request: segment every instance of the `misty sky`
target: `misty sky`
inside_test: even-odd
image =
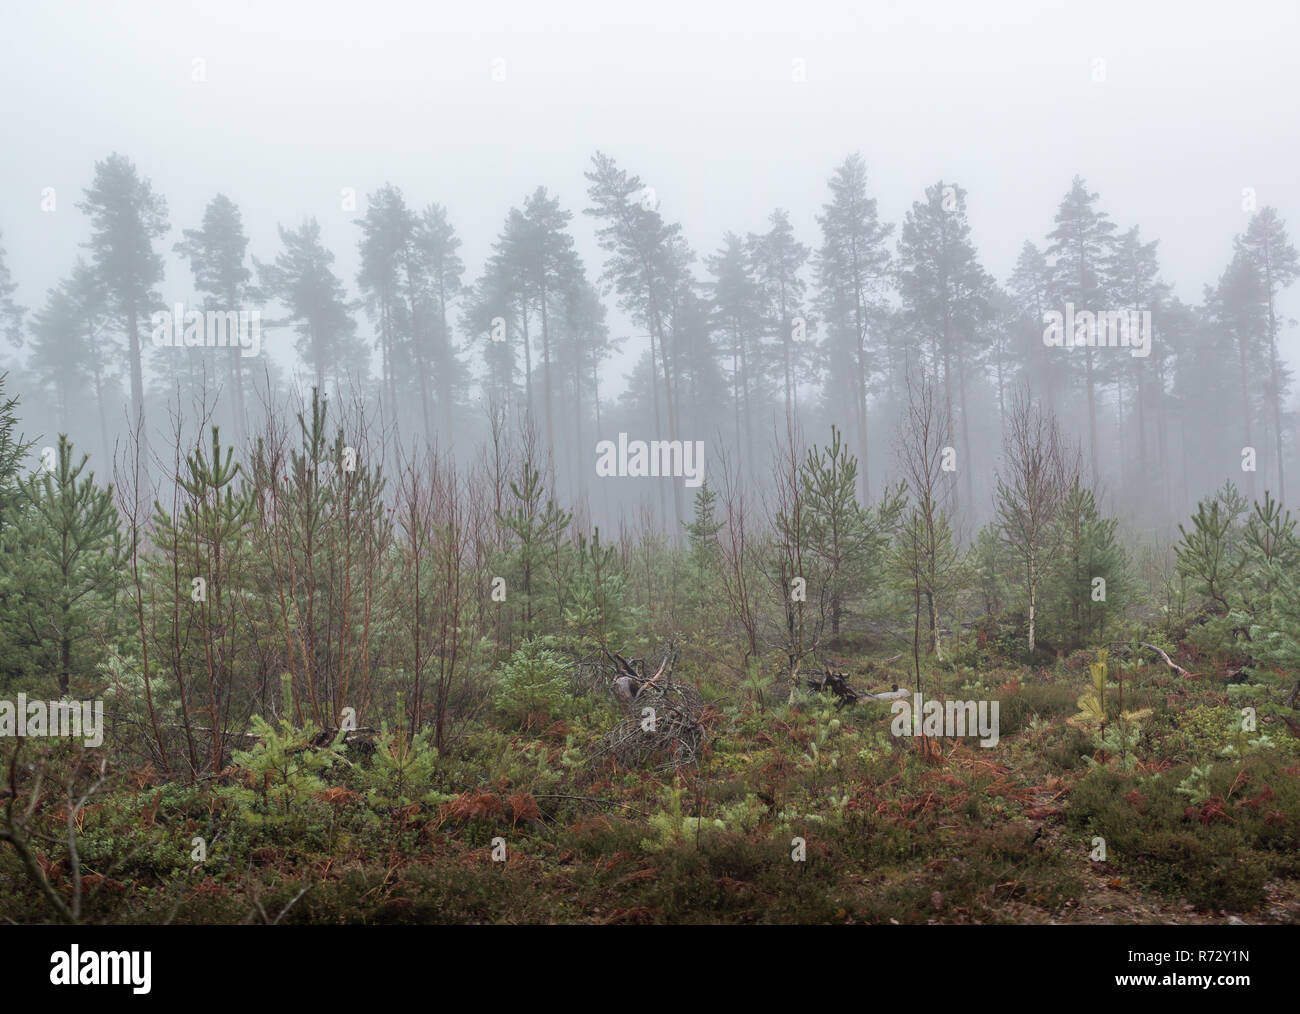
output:
[[[353,297],[364,194],[388,181],[402,188],[410,206],[444,203],[462,240],[467,283],[477,277],[508,210],[540,184],[560,195],[593,278],[600,269],[582,174],[598,147],[656,189],[666,219],[680,222],[697,256],[714,252],[724,231],[759,231],[773,207],[788,208],[801,241],[815,249],[826,180],[847,152],[862,151],[883,221],[895,222],[939,177],[966,187],[975,242],[987,268],[1003,283],[1024,240],[1041,243],[1074,173],[1081,173],[1121,230],[1137,223],[1145,240],[1159,239],[1162,269],[1180,297],[1194,303],[1228,263],[1233,236],[1247,225],[1240,192],[1252,186],[1300,239],[1300,175],[1297,171],[1300,3],[756,3],[333,3],[224,0],[216,3],[45,3],[6,7],[0,39],[5,151],[0,161],[0,226],[19,302],[34,310],[71,266],[90,230],[77,204],[97,161],[115,150],[129,156],[169,201],[168,269],[162,292],[168,302],[191,297],[191,275],[169,249],[219,190],[241,205],[253,255],[267,262],[280,250],[274,227],[315,215]],[[641,343],[631,342],[610,369],[615,390]],[[1300,336],[1288,327],[1283,346],[1292,364],[1300,363]],[[267,340],[278,361],[288,363],[288,331]],[[1282,298],[1286,316],[1300,316],[1299,286]],[[40,211],[41,189],[56,187],[58,211]],[[340,210],[341,188],[356,188],[358,211]],[[795,57],[807,61],[807,83],[790,80]],[[206,60],[207,81],[192,81],[193,59]],[[492,81],[492,60],[505,59],[506,82]],[[1091,79],[1096,58],[1106,60],[1106,82]],[[615,314],[612,334],[632,330]]]

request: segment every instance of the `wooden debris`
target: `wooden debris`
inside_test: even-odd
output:
[[[625,714],[622,720],[602,738],[594,754],[595,759],[611,757],[625,767],[643,767],[654,765],[656,770],[672,770],[696,763],[708,734],[703,719],[706,706],[694,688],[673,682],[671,678],[676,649],[670,648],[654,676],[647,680],[636,668],[635,661],[616,653],[605,652],[615,667],[610,680],[611,689]]]
[[[862,700],[889,700],[906,698],[912,693],[908,690],[900,690],[897,685],[893,685],[890,691],[875,693],[860,693],[849,686],[847,673],[832,671],[829,667],[825,667],[822,673],[805,676],[805,685],[819,692],[824,692],[828,690],[837,696],[839,707]]]
[[[1172,670],[1180,676],[1187,678],[1195,678],[1189,671],[1173,662],[1165,651],[1151,644],[1143,642],[1138,642],[1140,646],[1153,651],[1160,656],[1164,663]]]

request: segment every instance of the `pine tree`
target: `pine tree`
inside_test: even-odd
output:
[[[630,612],[625,603],[625,579],[618,566],[617,547],[612,545],[602,545],[598,526],[589,538],[583,533],[578,534],[575,547],[576,564],[570,601],[564,610],[565,625],[574,632],[580,644],[586,647],[620,645],[632,634]]]
[[[1277,297],[1300,277],[1300,256],[1287,237],[1284,223],[1273,208],[1265,207],[1253,216],[1243,237],[1239,237],[1236,246],[1253,271],[1256,281],[1254,289],[1262,305],[1265,328],[1260,344],[1267,349],[1268,367],[1267,395],[1271,408],[1278,475],[1278,498],[1286,503],[1284,460],[1285,450],[1283,427],[1283,400],[1290,385],[1290,370],[1283,364],[1278,351],[1278,339],[1282,323],[1277,312]]]
[[[19,433],[17,411],[19,399],[4,394],[9,373],[0,373],[0,628],[6,636],[0,638],[0,675],[5,681],[30,675],[32,658],[26,648],[28,635],[15,630],[12,621],[24,600],[22,584],[10,578],[22,564],[11,535],[24,515],[22,476],[23,463],[32,445]]]
[[[92,294],[94,290],[81,289],[75,274],[48,291],[44,307],[34,315],[29,366],[55,405],[60,429],[65,432],[71,431],[71,416],[73,407],[82,403],[91,378],[92,348],[96,311]],[[101,402],[101,428],[106,427]],[[90,272],[84,272],[79,278],[85,279]]]
[[[23,317],[27,309],[17,304],[12,297],[17,286],[11,279],[4,248],[0,245],[0,331],[16,349],[23,344]]]
[[[1271,664],[1285,678],[1296,678],[1285,704],[1294,708],[1300,693],[1300,645],[1300,541],[1296,533],[1296,524],[1289,511],[1283,512],[1279,504],[1266,494],[1265,504],[1257,504],[1246,535],[1246,554],[1255,608],[1248,616],[1248,632],[1256,675],[1268,681],[1276,678],[1272,673],[1264,672],[1262,663]]]
[[[764,416],[771,397],[760,366],[763,319],[762,295],[743,239],[729,231],[724,237],[722,246],[706,263],[714,279],[710,284],[713,329],[722,336],[718,351],[730,357],[731,392],[734,417],[732,447],[742,454],[741,467],[745,472],[754,467],[754,433],[757,419]]]
[[[989,349],[989,358],[994,377],[997,405],[997,434],[1000,439],[1006,413],[1006,391],[1025,372],[1026,364],[1021,361],[1020,350],[1025,344],[1025,317],[1008,292],[994,285],[990,294],[991,318],[986,332]]]
[[[189,260],[197,291],[204,296],[203,309],[229,313],[245,309],[259,294],[251,284],[252,272],[246,263],[248,241],[238,206],[223,194],[217,194],[206,206],[201,228],[183,230],[183,239],[174,246],[175,251]],[[222,352],[226,359],[222,373],[233,381],[235,431],[242,440],[248,433],[242,350],[237,347]]]
[[[429,312],[421,314],[422,333],[420,339],[422,346],[431,346],[431,359],[437,393],[437,398],[446,440],[450,446],[453,435],[453,418],[458,392],[463,390],[468,380],[468,371],[460,359],[449,321],[449,303],[461,290],[464,265],[457,251],[462,244],[449,220],[446,208],[436,203],[428,206],[420,216],[415,229],[415,244],[428,284]]]
[[[1249,654],[1248,665],[1258,673],[1260,659],[1279,660],[1278,648],[1286,638],[1285,632],[1292,605],[1293,584],[1287,578],[1300,567],[1300,542],[1296,535],[1296,522],[1266,490],[1263,503],[1256,502],[1243,530],[1240,546],[1241,564],[1241,579],[1237,584],[1231,621]]]
[[[82,477],[88,457],[84,456],[74,465],[72,447],[65,434],[60,436],[52,469],[41,469],[20,484],[22,503],[17,522],[6,535],[10,542],[12,570],[4,576],[14,590],[21,590],[21,603],[10,619],[20,625],[29,638],[41,669],[56,672],[60,694],[68,695],[73,675],[84,678],[94,672],[94,666],[80,650],[91,635],[92,617],[112,601],[125,557],[111,485],[100,489],[91,472]]]
[[[508,601],[516,602],[523,635],[527,637],[540,630],[548,619],[555,619],[563,613],[562,586],[556,579],[560,563],[561,541],[572,519],[572,514],[561,509],[547,493],[534,458],[532,440],[527,440],[518,478],[509,482],[513,502],[509,509],[497,515],[497,522],[512,534],[508,558],[510,572],[507,582]],[[544,586],[549,575],[552,593],[548,602]]]
[[[17,430],[18,424],[17,409],[19,402],[18,396],[6,397],[5,390],[9,374],[0,372],[0,537],[4,534],[7,528],[16,522],[23,497],[20,474],[22,463],[32,446]]]
[[[296,726],[289,715],[291,692],[287,676],[282,679],[282,706],[287,713],[273,724],[260,715],[253,715],[251,723],[257,746],[250,750],[233,752],[234,764],[251,775],[251,789],[238,784],[220,791],[234,802],[243,820],[254,827],[261,825],[286,826],[292,834],[302,835],[307,830],[309,806],[326,787],[323,775],[339,761],[345,750],[344,733],[340,730],[326,746],[318,746],[322,729],[313,723]]]
[[[688,587],[689,607],[696,610],[712,609],[718,598],[710,591],[721,566],[721,552],[717,537],[724,524],[717,516],[718,493],[705,480],[695,494],[693,502],[693,520],[685,525],[690,576]]]
[[[780,344],[781,356],[774,365],[783,378],[785,414],[787,428],[791,427],[797,414],[799,358],[800,349],[794,338],[793,318],[804,315],[803,300],[807,285],[800,275],[811,254],[807,247],[797,241],[787,212],[777,208],[769,218],[770,229],[764,234],[749,234],[748,245],[753,271],[762,302],[762,314],[767,334],[774,335]]]
[[[482,340],[482,356],[485,368],[481,386],[488,403],[502,411],[521,402],[519,347],[524,351],[524,371],[523,414],[531,413],[531,353],[526,332],[526,304],[522,280],[510,269],[515,247],[523,230],[522,215],[514,208],[492,247],[492,252],[462,307],[461,328]]]
[[[1056,517],[1055,562],[1045,582],[1044,592],[1045,614],[1053,619],[1053,629],[1063,632],[1062,648],[1075,649],[1104,636],[1107,618],[1121,615],[1126,595],[1125,553],[1116,538],[1117,520],[1101,518],[1094,495],[1077,474],[1060,503]]]
[[[94,265],[108,294],[111,307],[125,331],[130,366],[131,426],[140,428],[144,437],[144,386],[139,324],[162,300],[155,287],[164,277],[163,257],[154,250],[153,243],[169,230],[166,199],[155,193],[149,181],[139,175],[131,161],[115,153],[95,166],[95,180],[77,207],[91,218],[92,236],[88,246],[92,252]]]
[[[548,470],[553,472],[555,455],[553,344],[557,318],[562,320],[568,306],[577,298],[584,280],[582,265],[568,229],[573,214],[560,208],[559,199],[549,195],[544,187],[538,187],[526,200],[521,212],[512,212],[507,225],[506,258],[503,268],[520,281],[523,304],[523,329],[526,337],[530,320],[536,320],[536,329],[541,341],[541,359],[543,414]]]
[[[311,217],[297,230],[278,229],[284,250],[271,265],[254,261],[262,288],[268,297],[280,300],[289,312],[287,323],[293,323],[298,334],[297,353],[312,372],[316,390],[325,395],[327,380],[341,383],[349,378],[355,383],[362,383],[368,375],[368,351],[355,336],[355,323],[341,282],[330,268],[335,256],[321,245],[319,223]]]
[[[579,279],[565,301],[563,318],[558,324],[554,341],[554,357],[559,390],[558,403],[572,405],[573,453],[570,460],[575,478],[574,495],[580,501],[587,501],[587,470],[585,466],[587,443],[584,436],[590,419],[599,428],[600,422],[599,375],[601,363],[610,356],[619,343],[610,340],[605,307],[596,288],[585,277]],[[590,399],[585,394],[590,385]]]
[[[1217,332],[1215,346],[1227,344],[1237,369],[1236,378],[1240,395],[1241,447],[1255,447],[1255,428],[1258,402],[1263,403],[1260,377],[1269,375],[1266,336],[1266,307],[1260,287],[1260,278],[1250,257],[1238,242],[1232,261],[1225,269],[1215,288],[1206,292],[1205,312]],[[1221,386],[1222,363],[1206,363],[1212,370],[1216,389]],[[1256,495],[1255,475],[1252,471],[1248,478],[1247,492],[1252,497]],[[1220,351],[1215,347],[1212,354]]]
[[[857,426],[856,452],[861,464],[861,495],[865,500],[869,492],[868,398],[877,371],[883,367],[891,390],[901,389],[902,364],[888,346],[882,363],[869,336],[882,319],[881,292],[887,281],[890,255],[885,243],[894,228],[878,221],[876,200],[868,196],[866,166],[860,155],[852,154],[836,170],[829,183],[832,198],[818,218],[823,238],[815,263],[818,290],[817,309],[825,327],[827,369],[832,382],[826,393],[828,402],[838,407],[852,404]]]
[[[1002,614],[1010,594],[1014,559],[1005,543],[999,537],[996,523],[981,528],[969,550],[967,561],[972,580],[974,593],[978,596],[985,617],[996,617]]]
[[[368,195],[366,215],[354,222],[363,231],[359,246],[361,261],[357,279],[368,315],[376,328],[375,343],[381,353],[381,383],[392,412],[401,410],[398,390],[400,377],[403,396],[410,377],[418,381],[426,438],[430,436],[429,395],[426,368],[415,341],[415,311],[422,280],[416,276],[413,252],[415,221],[398,188],[386,183],[382,188]]]
[[[1229,481],[1212,496],[1198,503],[1190,532],[1182,523],[1178,526],[1181,538],[1175,549],[1179,572],[1193,581],[1193,591],[1200,594],[1210,615],[1225,616],[1233,609],[1229,598],[1241,564],[1238,550],[1241,534],[1238,521],[1247,510],[1247,502]]]
[[[211,426],[210,452],[200,445],[187,455],[176,479],[179,510],[170,511],[155,503],[153,540],[162,553],[154,562],[156,585],[171,616],[170,644],[171,662],[187,724],[192,763],[197,774],[198,757],[188,721],[196,709],[202,711],[208,726],[210,771],[222,770],[232,734],[228,724],[250,645],[240,634],[240,620],[244,608],[242,578],[250,552],[249,531],[255,502],[246,483],[236,483],[244,470],[234,459],[234,448],[221,444],[219,427]],[[194,689],[195,673],[204,682]]]
[[[651,365],[657,374],[660,365],[669,441],[677,441],[678,425],[674,377],[670,362],[669,335],[673,314],[673,297],[682,275],[686,273],[692,255],[680,237],[681,225],[665,223],[639,177],[629,175],[599,151],[593,157],[593,169],[585,174],[589,182],[588,195],[593,205],[583,211],[601,222],[596,234],[600,247],[608,254],[602,278],[620,294],[620,306],[631,314],[636,323],[649,329]],[[682,521],[681,488],[674,484],[675,517]],[[661,431],[658,396],[654,396],[656,432]]]
[[[1031,242],[1025,241],[1006,287],[1015,311],[1015,340],[1013,346],[1014,359],[1020,364],[1020,371],[1026,384],[1039,393],[1047,404],[1056,404],[1060,393],[1066,390],[1069,362],[1043,343],[1044,317],[1052,302],[1050,265],[1042,252]],[[1005,424],[1006,410],[1000,396],[1001,420]]]
[[[723,523],[716,517],[717,494],[705,480],[695,494],[693,508],[693,520],[685,525],[689,550],[693,556],[703,565],[711,564],[718,549],[717,538]]]
[[[983,270],[971,240],[964,188],[939,181],[925,190],[925,201],[914,202],[904,221],[899,239],[898,268],[899,288],[910,333],[918,341],[931,344],[932,374],[943,391],[947,430],[954,435],[957,431],[953,410],[953,386],[957,387],[961,424],[963,472],[968,500],[973,500],[971,448],[966,400],[968,363],[980,354],[974,343],[979,326],[991,319],[992,278]]]
[[[268,441],[256,441],[251,460],[252,489],[257,495],[253,537],[259,549],[254,560],[263,570],[274,615],[273,635],[284,639],[282,654],[290,674],[293,706],[301,722],[305,714],[320,726],[336,726],[344,706],[363,711],[370,693],[375,660],[367,646],[379,606],[377,598],[388,580],[394,535],[392,507],[384,492],[387,484],[381,456],[370,452],[363,439],[332,420],[328,400],[314,389],[310,406],[298,414],[298,446]],[[348,424],[361,428],[364,419]]]
[[[1114,225],[1106,214],[1095,207],[1099,194],[1088,191],[1083,180],[1076,175],[1069,192],[1060,204],[1055,218],[1056,228],[1048,235],[1051,242],[1045,254],[1052,259],[1052,292],[1062,305],[1057,309],[1064,314],[1064,303],[1072,301],[1077,311],[1103,312],[1107,305],[1110,281],[1107,272],[1112,260]],[[1084,345],[1084,383],[1087,399],[1089,435],[1089,457],[1092,481],[1099,480],[1096,390],[1100,380],[1093,345]],[[1084,336],[1071,335],[1066,339],[1073,342]]]
[[[1161,483],[1168,465],[1163,454],[1149,450],[1151,430],[1164,424],[1159,416],[1152,420],[1153,406],[1158,411],[1164,401],[1163,367],[1168,339],[1162,329],[1157,339],[1156,322],[1163,324],[1164,308],[1171,289],[1161,280],[1157,251],[1158,241],[1143,243],[1136,225],[1117,238],[1108,268],[1115,304],[1112,309],[1133,312],[1150,312],[1152,319],[1151,347],[1148,356],[1117,359],[1116,382],[1121,385],[1125,376],[1135,374],[1134,409],[1137,424],[1135,433],[1121,421],[1120,431],[1126,434],[1125,444],[1135,440],[1137,445],[1136,482],[1126,481],[1125,486],[1136,485],[1143,501],[1149,505],[1152,482]]]
[[[1222,462],[1239,458],[1244,441],[1235,397],[1238,357],[1232,341],[1216,323],[1216,288],[1205,286],[1202,305],[1194,308],[1172,299],[1164,315],[1162,328],[1174,357],[1171,368],[1168,405],[1172,460],[1182,478],[1176,491],[1181,509],[1193,510],[1196,500],[1193,491],[1214,488],[1223,480]],[[1220,411],[1206,412],[1205,405],[1215,405]],[[1255,473],[1249,473],[1245,481],[1254,482]]]
[[[712,322],[712,309],[701,285],[688,273],[679,277],[675,296],[672,333],[673,369],[680,397],[679,406],[682,433],[695,435],[725,432],[729,424],[729,413],[725,395],[728,380],[720,366]],[[793,365],[801,371],[801,360],[796,358]]]
[[[857,460],[845,447],[840,430],[832,424],[830,444],[825,447],[813,446],[803,462],[801,479],[805,492],[809,553],[817,563],[819,596],[829,607],[832,637],[839,637],[843,615],[875,584],[892,534],[903,509],[904,495],[902,488],[887,492],[885,499],[873,509],[863,507],[857,499]]]

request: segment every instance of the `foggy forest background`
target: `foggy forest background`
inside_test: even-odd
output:
[[[1267,488],[1286,505],[1300,477],[1292,371],[1279,350],[1289,321],[1282,302],[1299,269],[1283,215],[1243,189],[1241,232],[1222,250],[1222,273],[1191,303],[1175,296],[1162,268],[1159,238],[1109,216],[1106,199],[1079,176],[1064,181],[1055,216],[1024,241],[1012,273],[999,280],[984,267],[967,208],[979,200],[954,178],[924,182],[901,222],[882,219],[868,159],[855,152],[830,169],[814,221],[796,221],[778,206],[752,231],[740,223],[704,250],[694,250],[649,183],[608,154],[596,152],[570,203],[541,185],[502,212],[486,264],[466,264],[451,193],[429,204],[408,200],[398,179],[366,193],[340,192],[340,213],[350,212],[358,271],[342,272],[315,216],[276,223],[279,245],[253,250],[238,202],[214,193],[198,221],[176,221],[145,168],[116,152],[88,168],[83,192],[60,198],[84,218],[84,242],[68,252],[66,276],[31,308],[17,300],[22,264],[11,238],[0,266],[0,308],[9,345],[7,392],[22,396],[22,430],[37,439],[32,456],[65,433],[102,476],[121,463],[136,419],[143,421],[145,473],[160,474],[147,449],[194,441],[213,424],[226,442],[243,447],[275,407],[299,411],[312,388],[367,415],[390,462],[432,446],[467,465],[486,444],[532,430],[549,484],[587,526],[650,522],[678,538],[691,507],[680,478],[595,479],[596,442],[618,439],[702,441],[715,490],[725,462],[735,478],[760,489],[789,434],[798,442],[827,441],[834,426],[860,463],[859,496],[870,503],[900,477],[895,450],[909,382],[934,386],[955,458],[942,492],[962,539],[990,517],[1009,401],[1022,388],[1048,407],[1077,445],[1100,503],[1138,535],[1165,535],[1206,495],[1231,478],[1254,500]],[[155,348],[150,315],[179,303],[187,310],[259,311],[261,355],[228,348]],[[1044,315],[1070,305],[1094,311],[1149,311],[1152,322],[1149,356],[1124,348],[1057,348],[1044,345]],[[601,259],[585,263],[574,240],[594,236]],[[631,365],[621,378],[610,373],[615,356]],[[1255,448],[1254,471],[1242,468],[1245,447]]]
[[[991,15],[960,2],[534,5],[147,3],[19,8],[0,17],[0,87],[6,92],[0,209],[0,906],[16,922],[748,921],[1296,921],[1300,908],[1300,424],[1296,152],[1296,4],[999,3]],[[991,715],[989,735],[929,720]],[[644,445],[670,475],[638,475]]]

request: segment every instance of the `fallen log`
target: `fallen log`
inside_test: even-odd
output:
[[[914,691],[898,688],[896,685],[891,691],[878,693],[870,693],[862,695],[862,697],[881,701],[888,700],[904,699],[910,697]]]
[[[804,678],[805,685],[819,692],[829,690],[838,697],[838,706],[855,703],[861,700],[888,700],[904,698],[910,695],[910,691],[900,689],[895,684],[890,691],[875,693],[865,693],[856,691],[849,685],[847,674],[842,672],[834,672],[828,666],[819,674],[812,674]]]

